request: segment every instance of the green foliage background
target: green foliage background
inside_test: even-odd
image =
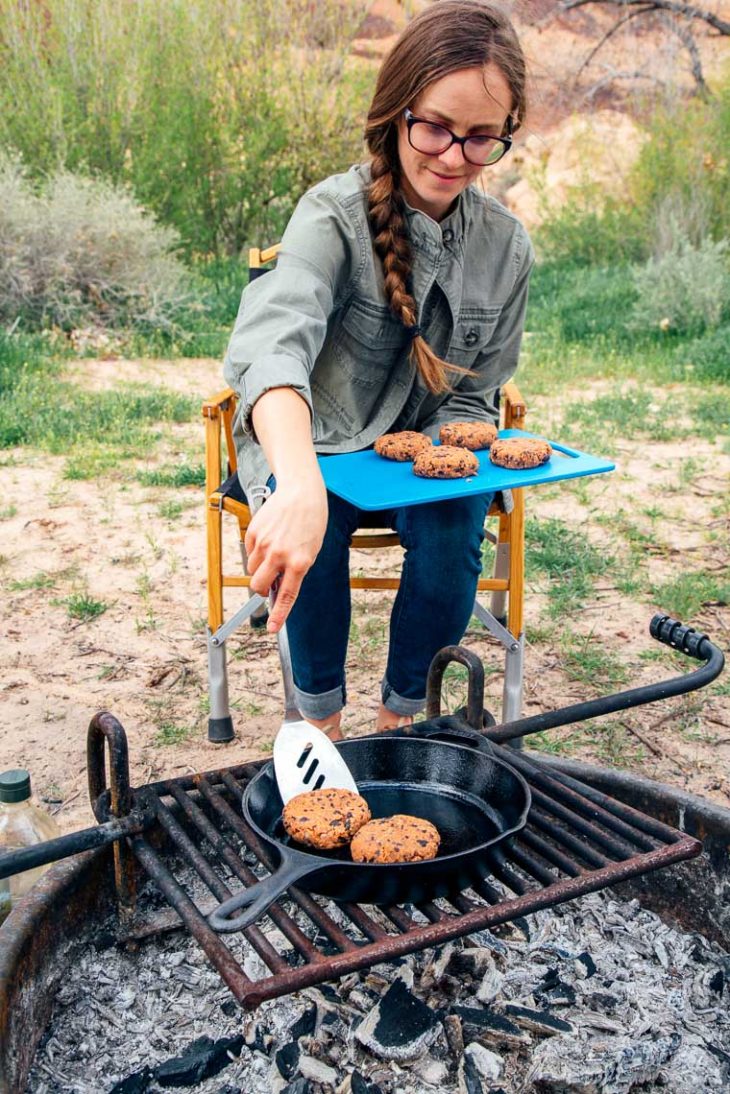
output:
[[[20,153],[27,168],[38,177],[62,169],[100,175],[131,187],[137,199],[179,232],[188,255],[208,258],[237,254],[250,239],[276,239],[291,211],[293,198],[316,180],[359,158],[363,117],[372,76],[347,61],[350,42],[363,16],[364,4],[322,0],[48,0],[41,4],[0,0],[0,144]]]

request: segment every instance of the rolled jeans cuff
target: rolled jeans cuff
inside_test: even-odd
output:
[[[384,676],[381,682],[381,692],[383,704],[387,710],[402,716],[410,716],[421,712],[425,706],[425,697],[422,699],[413,699],[401,696],[397,694]]]
[[[311,694],[302,691],[295,686],[294,690],[297,707],[303,718],[319,720],[325,719],[341,711],[346,703],[346,690],[344,684],[329,691],[318,694]]]

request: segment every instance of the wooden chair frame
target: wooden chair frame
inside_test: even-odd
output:
[[[228,387],[202,404],[205,432],[208,618],[208,654],[210,709],[208,736],[211,741],[228,741],[234,736],[228,693],[226,639],[249,619],[254,626],[266,624],[266,601],[251,591],[244,540],[252,516],[248,505],[226,494],[221,485],[238,471],[232,430],[238,396]],[[502,710],[502,721],[516,720],[521,710],[524,649],[523,618],[524,590],[524,489],[512,490],[513,506],[508,514],[495,504],[490,507],[489,517],[498,517],[498,532],[486,532],[496,547],[494,577],[479,579],[474,614],[506,650]],[[524,428],[526,408],[517,386],[510,382],[501,389],[501,428]],[[243,572],[223,572],[223,514],[230,514],[237,522]],[[353,535],[352,548],[375,549],[401,545],[394,530],[362,530]],[[397,577],[352,575],[349,582],[352,589],[397,589],[401,580]],[[262,267],[276,257],[279,245],[263,250],[253,248],[249,253],[250,277],[266,272]],[[224,589],[249,588],[249,599],[227,620],[224,611]],[[479,601],[479,594],[491,592],[490,610]],[[225,452],[225,476],[223,464],[222,447]]]

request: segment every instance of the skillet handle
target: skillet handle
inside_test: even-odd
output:
[[[245,929],[253,925],[289,887],[301,878],[321,868],[322,859],[287,849],[277,870],[268,877],[233,896],[219,905],[208,917],[209,925],[218,933],[227,933]],[[241,908],[248,908],[245,913],[235,918],[229,918],[232,913]]]

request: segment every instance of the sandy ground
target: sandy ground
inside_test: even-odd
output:
[[[202,460],[202,430],[198,422],[163,429],[146,463],[126,462],[103,480],[76,481],[63,478],[65,460],[22,448],[4,455],[0,548],[3,607],[0,628],[0,768],[25,767],[64,831],[82,827],[92,821],[86,787],[85,730],[93,713],[108,708],[124,724],[129,738],[133,783],[225,766],[267,754],[283,713],[275,640],[247,627],[230,640],[230,682],[237,738],[224,747],[207,742],[205,537],[202,490],[195,488],[148,487],[135,477],[142,469]],[[646,554],[644,588],[673,579],[690,569],[717,572],[728,565],[727,506],[721,504],[730,464],[720,445],[693,441],[693,456],[703,469],[683,494],[675,488],[687,447],[680,443],[654,444],[648,459],[645,442],[620,442],[617,472],[570,487],[536,487],[528,499],[529,512],[543,520],[553,516],[577,529],[599,548],[611,538],[611,524],[656,504],[662,507],[662,524]],[[730,701],[726,685],[605,719],[600,727],[573,726],[553,731],[544,744],[572,755],[625,766],[730,805]],[[545,579],[529,579],[526,597],[527,639],[524,712],[529,715],[617,689],[577,679],[566,667],[565,636],[580,635],[623,668],[630,684],[662,679],[680,671],[672,656],[654,658],[647,624],[657,608],[645,593],[622,595],[609,580],[598,579],[592,599],[552,631],[546,627]],[[368,732],[373,725],[384,658],[390,593],[356,593],[348,678],[350,700],[345,725],[349,734]],[[218,361],[75,361],[70,373],[86,387],[105,387],[120,381],[156,383],[205,396],[222,388]],[[475,625],[463,640],[486,661],[488,685],[487,705],[500,717],[502,656],[499,647]],[[709,602],[691,622],[727,648],[730,607]],[[76,594],[103,602],[107,610],[89,622],[70,617],[67,599]],[[354,559],[354,566],[398,569],[398,549]],[[458,679],[447,687],[443,705],[451,711],[463,698]],[[227,555],[231,570],[237,569],[237,538],[233,528]],[[230,593],[231,608],[241,601],[237,590]]]

